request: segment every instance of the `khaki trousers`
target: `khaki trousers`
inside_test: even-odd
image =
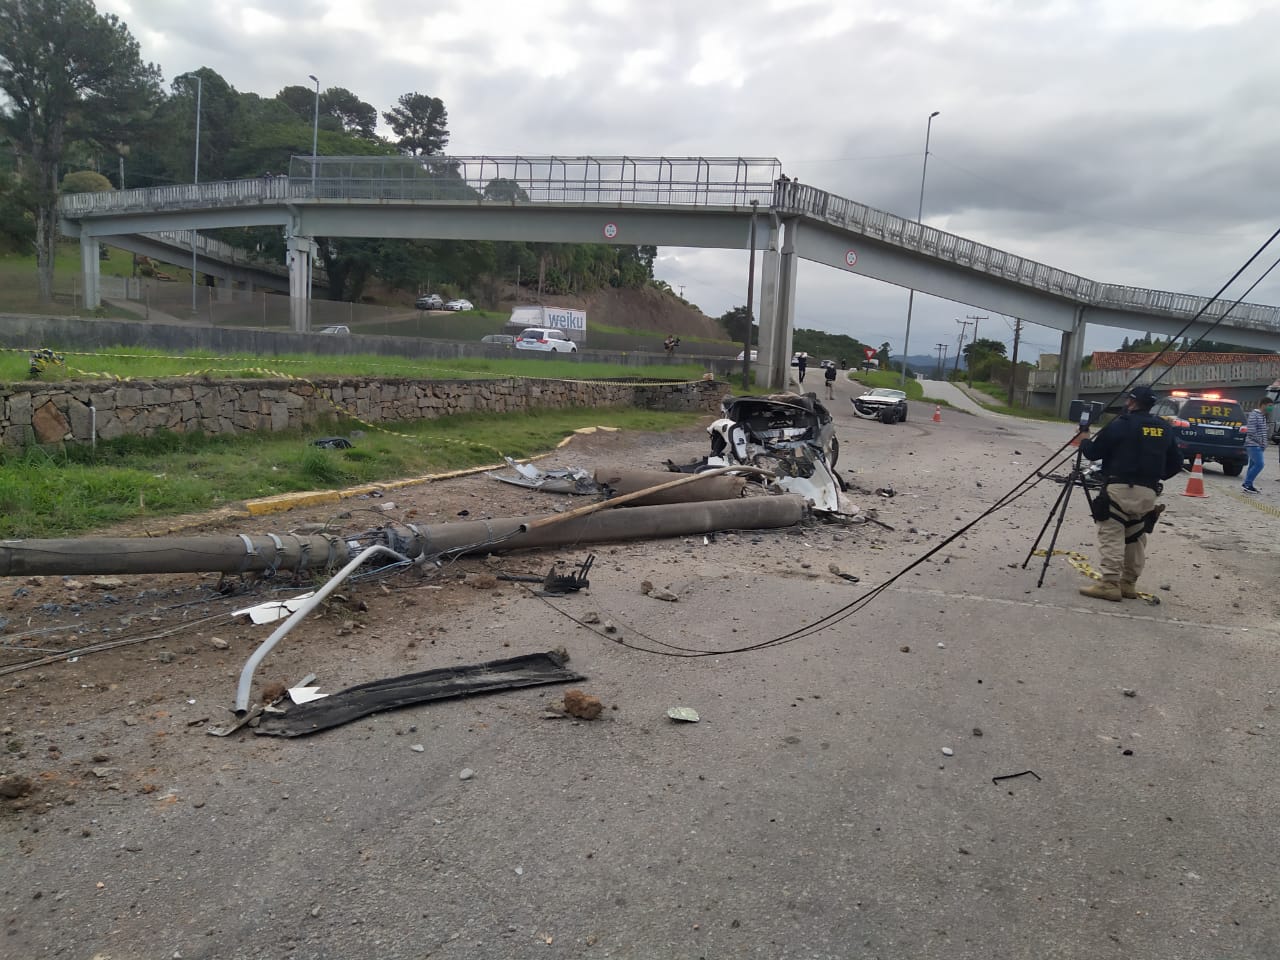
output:
[[[1102,580],[1112,582],[1135,582],[1144,570],[1147,534],[1143,533],[1132,542],[1126,543],[1126,538],[1140,530],[1144,522],[1143,517],[1155,508],[1156,492],[1148,487],[1114,483],[1103,488],[1111,503],[1112,513],[1124,514],[1125,524],[1111,518],[1097,523]]]

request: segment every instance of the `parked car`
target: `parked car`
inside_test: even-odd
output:
[[[1179,450],[1189,465],[1198,453],[1204,462],[1217,461],[1226,476],[1239,476],[1247,462],[1245,421],[1247,416],[1240,403],[1216,393],[1191,394],[1186,391],[1172,391],[1170,396],[1157,400],[1150,413],[1165,419],[1175,430]]]
[[[442,298],[436,294],[428,294],[417,298],[415,302],[415,308],[423,310],[439,310],[445,308],[445,304]]]
[[[527,328],[515,337],[515,345],[516,349],[540,351],[555,353],[564,352],[572,354],[577,353],[577,346],[564,331],[557,328]]]
[[[351,331],[347,325],[330,325],[319,330],[318,333],[325,335],[345,336],[350,335]]]
[[[474,310],[474,305],[468,300],[460,298],[448,301],[444,305],[444,309],[452,311],[467,311]]]
[[[482,337],[481,342],[487,344],[511,346],[515,343],[515,336],[507,334],[490,334]]]
[[[894,423],[907,420],[908,408],[906,393],[898,389],[876,387],[851,400],[855,414],[863,418],[879,420],[883,423]]]

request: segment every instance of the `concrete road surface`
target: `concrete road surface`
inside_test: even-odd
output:
[[[223,719],[249,640],[215,653],[204,625],[145,648],[84,690],[84,661],[6,678],[0,716],[9,750],[2,769],[50,778],[36,805],[0,815],[4,956],[102,958],[882,958],[886,960],[1265,960],[1280,950],[1277,613],[1276,493],[1245,502],[1235,481],[1208,470],[1206,499],[1186,498],[1174,480],[1141,586],[1160,602],[1106,603],[1077,595],[1086,578],[1062,556],[1022,566],[1062,487],[1046,479],[996,513],[991,507],[1052,456],[1072,427],[914,410],[908,422],[885,427],[847,412],[855,387],[842,379],[834,406],[853,499],[885,525],[827,525],[599,547],[588,593],[548,601],[507,583],[494,590],[411,578],[355,589],[368,614],[336,613],[361,625],[317,639],[329,620],[305,623],[260,669],[265,679],[315,672],[326,691],[375,677],[565,646],[606,709],[600,721],[547,718],[560,689],[532,689],[398,710],[296,741],[207,737],[200,718]],[[492,480],[469,478],[396,494],[400,508],[484,515],[501,495]],[[598,456],[650,466],[706,449],[704,433],[621,442]],[[1076,491],[1057,545],[1096,561],[1092,523]],[[498,563],[526,571],[587,552],[567,549]],[[563,499],[521,491],[523,510],[563,508]],[[573,444],[543,468],[587,463]],[[642,580],[671,589],[678,603],[642,594]],[[671,706],[696,708],[699,724],[668,720]],[[488,568],[467,560],[447,573]]]

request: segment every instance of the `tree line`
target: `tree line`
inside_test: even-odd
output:
[[[231,180],[287,173],[292,156],[311,156],[313,134],[320,156],[402,156],[433,176],[456,179],[457,197],[519,200],[524,192],[514,181],[496,179],[476,194],[449,164],[421,160],[442,155],[449,141],[448,110],[439,98],[415,91],[403,94],[381,116],[394,135],[388,139],[377,132],[379,110],[348,89],[286,86],[271,97],[239,91],[209,66],[179,75],[164,89],[160,67],[145,61],[128,25],[112,14],[99,14],[92,0],[0,0],[0,250],[36,251],[42,300],[52,301],[53,269],[58,238],[56,203],[61,192],[191,183],[198,168],[200,180]],[[656,247],[525,243],[317,238],[333,299],[358,300],[375,279],[392,289],[418,293],[428,288],[462,292],[481,303],[497,301],[503,280],[517,280],[540,295],[588,292],[606,285],[637,287],[652,281]],[[283,260],[283,232],[271,227],[209,231],[221,240]],[[196,98],[199,102],[199,156],[196,152]]]

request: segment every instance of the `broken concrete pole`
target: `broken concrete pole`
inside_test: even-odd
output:
[[[808,502],[801,496],[785,495],[602,511],[568,518],[561,515],[468,521],[428,526],[408,525],[415,538],[396,545],[408,559],[681,536],[722,530],[779,528],[798,524],[809,512]],[[17,540],[0,542],[0,576],[214,572],[233,574],[277,569],[282,571],[346,564],[354,554],[346,541],[336,537],[280,535],[256,536],[243,535],[215,537],[132,538],[94,538],[59,540]]]
[[[728,500],[740,498],[747,482],[746,477],[725,475],[711,478],[699,483],[669,489],[630,501],[633,506],[682,503],[716,500]],[[669,471],[643,470],[617,466],[605,466],[597,469],[594,474],[595,482],[611,489],[616,497],[659,486],[680,476]]]

